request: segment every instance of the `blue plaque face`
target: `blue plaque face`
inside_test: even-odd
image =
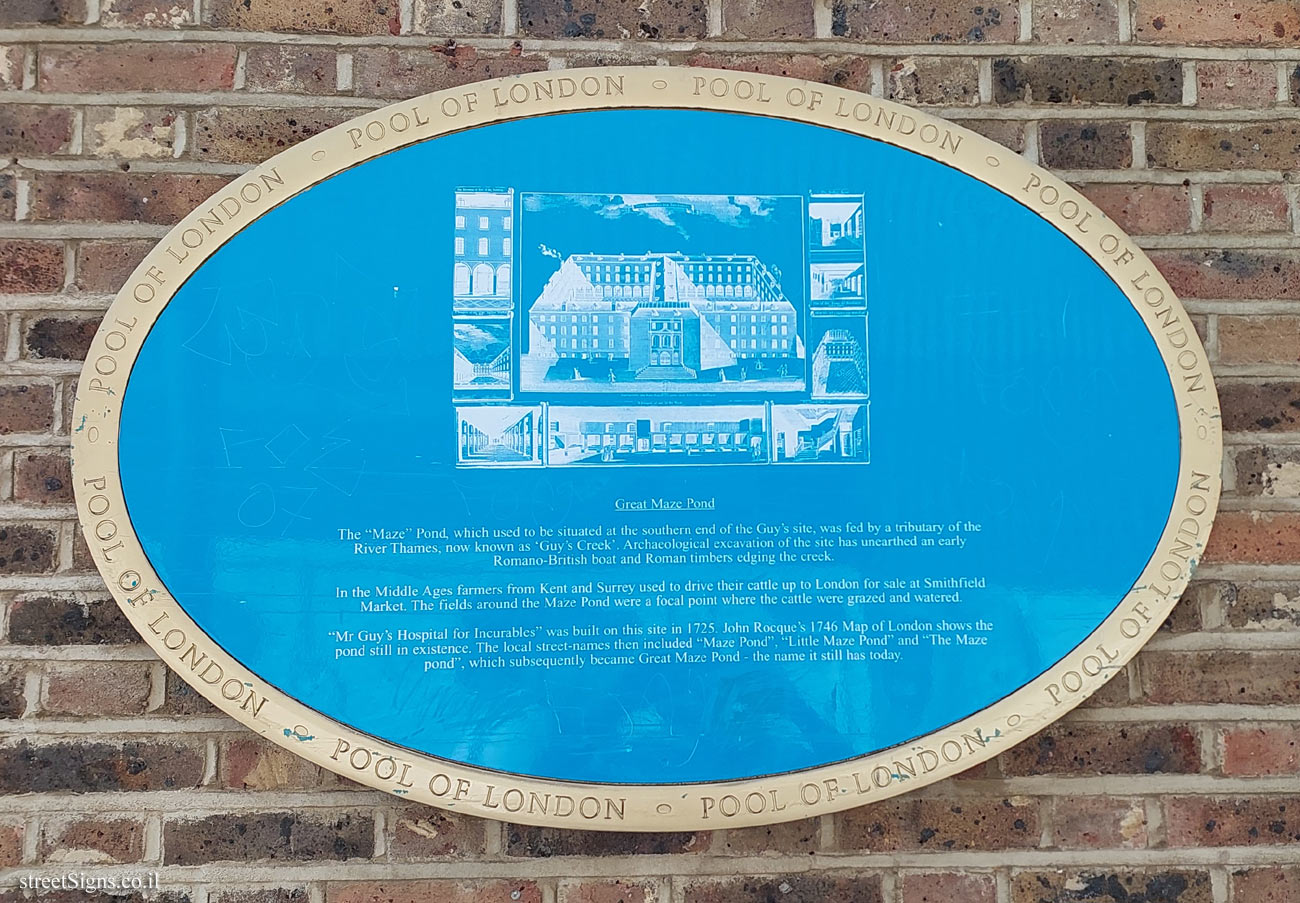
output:
[[[1066,711],[1118,672],[1176,599],[1203,547],[1217,495],[1217,408],[1199,340],[1165,282],[1114,225],[1062,183],[970,132],[876,100],[780,79],[656,69],[505,81],[407,103],[340,128],[259,168],[182,223],[133,277],[96,341],[109,356],[120,343],[134,358],[101,374],[92,355],[79,400],[79,498],[93,551],[141,632],[185,678],[261,732],[342,773],[414,798],[521,821],[632,828],[783,820],[871,801],[972,766]],[[133,544],[113,551],[97,508],[107,503]]]

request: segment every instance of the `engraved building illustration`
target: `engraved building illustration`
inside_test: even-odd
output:
[[[551,466],[579,464],[652,464],[767,463],[768,457],[766,414],[763,405],[667,407],[648,406],[610,407],[572,407],[551,405],[547,407],[549,447],[546,462]]]
[[[514,192],[509,189],[462,189],[455,193],[455,217],[453,235],[453,395],[467,399],[502,400],[511,398],[514,356],[511,340],[515,313],[512,290],[514,217]]]
[[[454,306],[457,311],[507,311],[511,305],[511,273],[513,254],[513,191],[456,191],[453,279]]]
[[[864,201],[862,195],[843,195],[822,194],[810,196],[808,209],[810,301],[828,308],[864,308],[866,303],[865,282],[865,224]]]
[[[868,365],[864,343],[847,325],[828,328],[823,334],[817,344],[812,357],[811,380],[813,398],[844,396],[851,397],[865,397],[868,393]]]
[[[869,464],[869,363],[865,285],[865,199],[861,194],[741,195],[519,193],[511,188],[460,188],[455,197],[452,345],[456,459],[461,467],[521,467],[824,464]]]
[[[549,365],[548,379],[581,376],[587,363],[604,364],[587,370],[605,375],[610,383],[644,380],[689,382],[801,377],[805,352],[798,311],[786,297],[776,276],[760,259],[750,255],[687,255],[679,253],[649,253],[641,255],[573,254],[563,261],[528,312],[529,354]]]

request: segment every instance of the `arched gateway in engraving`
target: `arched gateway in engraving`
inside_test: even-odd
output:
[[[966,769],[1033,734],[1114,676],[1167,615],[1200,557],[1218,501],[1221,446],[1216,395],[1201,344],[1169,287],[1134,243],[1067,184],[976,134],[885,101],[797,80],[725,72],[650,68],[538,74],[455,88],[370,113],[297,145],[235,180],[166,236],[124,286],[96,337],[78,389],[73,438],[78,508],[93,556],[130,620],[169,666],[248,727],[324,767],[407,798],[513,821],[626,830],[741,825],[801,818],[882,799]],[[608,135],[637,134],[636,157],[608,153]],[[726,155],[703,161],[680,154],[682,136]]]

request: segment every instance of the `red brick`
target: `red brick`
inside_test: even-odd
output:
[[[576,883],[565,882],[561,884],[558,896],[559,903],[655,903],[659,898],[659,885],[654,879],[638,881],[630,880],[593,880]]]
[[[1265,867],[1259,867],[1248,870],[1236,871],[1231,876],[1232,899],[1238,903],[1296,903],[1300,898],[1300,870],[1295,868]]]
[[[993,61],[993,96],[996,103],[1099,104],[1179,104],[1182,99],[1182,64],[1176,60],[1136,60],[1124,58],[1036,56],[998,59]]]
[[[194,0],[100,0],[100,26],[119,28],[176,28],[195,24],[193,5]]]
[[[418,34],[437,35],[498,34],[501,29],[501,0],[416,0],[413,12],[412,31]]]
[[[1248,846],[1278,844],[1293,844],[1300,841],[1300,798],[1270,795],[1261,797],[1245,797],[1233,799],[1218,799],[1202,797],[1174,797],[1165,800],[1167,844],[1172,847],[1203,846]]]
[[[1204,557],[1206,561],[1252,564],[1271,564],[1300,562],[1300,512],[1260,512],[1226,511],[1218,513]]]
[[[979,78],[976,61],[942,57],[930,58],[906,57],[893,62],[887,73],[887,96],[891,99],[913,104],[972,105],[979,103]]]
[[[834,36],[885,42],[920,43],[1011,43],[1017,39],[1019,24],[1019,4],[1000,1],[975,5],[961,0],[943,0],[917,5],[908,0],[835,0],[832,4],[832,32]]]
[[[803,79],[865,92],[870,86],[870,60],[864,57],[835,55],[827,56],[807,54],[749,54],[703,52],[689,55],[685,63],[692,67],[714,68]]]
[[[1140,849],[1146,847],[1148,842],[1146,809],[1141,799],[1118,799],[1107,797],[1059,797],[1053,803],[1053,844],[1062,850]]]
[[[580,38],[648,40],[679,40],[706,37],[708,32],[708,5],[702,0],[665,0],[653,4],[628,0],[567,0],[563,3],[556,3],[551,0],[518,0],[518,19],[520,33],[531,37],[552,38]]]
[[[1053,44],[1075,43],[1088,44],[1109,44],[1117,42],[1119,17],[1117,0],[1056,0],[1047,4],[1035,4],[1033,8],[1032,41]]]
[[[49,385],[5,382],[0,384],[0,436],[15,433],[37,433],[51,430],[53,422],[53,388]]]
[[[0,91],[17,90],[22,88],[26,64],[26,48],[20,45],[0,45]]]
[[[488,826],[494,823],[460,813],[448,812],[421,804],[394,812],[389,818],[393,833],[388,846],[390,855],[393,859],[415,861],[480,856],[485,849]]]
[[[873,875],[800,873],[770,877],[721,878],[696,881],[686,886],[683,899],[685,903],[804,903],[883,903],[880,877]]]
[[[1197,88],[1197,106],[1214,108],[1266,108],[1272,106],[1277,97],[1277,76],[1275,64],[1271,61],[1237,61],[1199,61],[1196,66]]]
[[[79,289],[90,292],[115,292],[119,290],[130,274],[156,243],[149,240],[94,240],[81,242],[77,248],[75,258],[75,276],[74,285]]]
[[[196,116],[195,155],[201,159],[211,161],[252,163],[262,161],[282,150],[353,117],[357,111],[346,109],[309,110],[300,108],[287,110],[245,107],[222,107],[201,111]]]
[[[1207,44],[1235,45],[1300,46],[1300,9],[1290,0],[1232,0],[1228,2],[1198,2],[1194,0],[1133,0],[1134,23],[1133,38],[1135,42],[1202,45]]]
[[[1236,472],[1236,493],[1245,496],[1280,498],[1300,498],[1300,448],[1285,445],[1275,446],[1264,446],[1256,445],[1238,451],[1233,459]],[[1234,585],[1233,601],[1237,598]]]
[[[214,175],[142,174],[115,172],[42,172],[36,178],[32,192],[31,220],[35,222],[138,222],[169,225],[176,223],[229,181],[228,177]]]
[[[45,699],[42,708],[45,713],[52,715],[90,716],[95,715],[140,715],[146,711],[150,690],[149,666],[145,663],[125,662],[99,663],[65,663],[48,673]]]
[[[1009,776],[1055,774],[1107,774],[1198,773],[1201,768],[1199,745],[1195,732],[1187,725],[1101,724],[1086,722],[1053,724],[1033,737],[1002,754],[1000,760],[1004,774]]]
[[[85,0],[5,0],[0,5],[0,28],[16,25],[57,25],[80,24],[86,20],[86,9]]]
[[[177,122],[184,114],[176,109],[102,106],[88,108],[86,113],[85,138],[88,152],[97,157],[109,157],[133,159],[166,159],[176,156],[178,136]]]
[[[1180,297],[1189,298],[1287,300],[1300,299],[1300,253],[1287,250],[1277,251],[1201,250],[1195,251],[1152,251],[1150,257]]]
[[[73,111],[67,108],[38,105],[6,104],[0,107],[0,154],[15,156],[62,154],[69,151],[73,137]]]
[[[525,857],[542,857],[584,855],[639,855],[701,852],[709,848],[712,836],[707,832],[692,832],[624,833],[588,831],[509,824],[506,830],[506,852],[508,856]]]
[[[14,867],[21,863],[25,830],[23,823],[14,823],[12,824],[0,824],[0,867]]]
[[[1215,903],[1209,872],[1181,869],[1134,871],[1096,868],[1085,870],[1064,870],[1023,872],[1012,875],[1010,903],[1140,903]]]
[[[1128,168],[1132,163],[1132,148],[1128,124],[1123,122],[1107,121],[1095,123],[1053,121],[1040,124],[1040,156],[1045,165],[1060,169],[1101,169]]]
[[[96,567],[91,553],[81,530],[77,529],[72,531],[73,537],[70,566],[72,570],[85,573],[96,572]]]
[[[1202,613],[1211,602],[1218,598],[1219,585],[1211,581],[1192,581],[1161,628],[1166,633],[1184,633],[1199,631],[1204,627]]]
[[[206,24],[221,28],[244,31],[270,31],[347,34],[352,35],[397,35],[400,30],[399,4],[394,0],[276,0],[272,2],[251,2],[247,0],[205,0],[201,6]]]
[[[0,748],[0,788],[7,792],[55,792],[150,791],[195,788],[201,783],[204,770],[203,741],[173,740],[58,742],[32,742],[25,739]]]
[[[80,361],[84,359],[101,319],[99,315],[79,316],[42,317],[26,324],[25,347],[28,358]]]
[[[37,89],[50,92],[90,92],[94,93],[152,91],[207,92],[233,89],[237,49],[232,44],[207,44],[171,42],[148,42],[135,44],[50,45],[42,48],[39,61]]]
[[[1293,120],[1242,124],[1181,122],[1152,122],[1147,125],[1146,144],[1148,166],[1182,171],[1215,170],[1291,170],[1297,167],[1297,155],[1300,151],[1300,124]]]
[[[210,702],[172,670],[168,669],[165,678],[165,692],[163,705],[155,711],[159,714],[186,715],[198,715],[219,714],[220,710]]]
[[[222,891],[210,890],[208,899],[213,903],[308,903],[311,894],[306,887],[264,887],[254,888],[242,887]],[[185,898],[174,901],[174,903],[188,903],[189,897],[182,894]],[[171,900],[163,903],[173,903]]]
[[[9,642],[16,645],[37,646],[81,645],[129,645],[142,644],[141,639],[114,600],[107,597],[84,598],[73,595],[52,595],[34,594],[21,596],[11,603],[9,622]]]
[[[495,53],[481,52],[469,45],[436,45],[426,49],[360,48],[354,53],[353,68],[354,90],[357,95],[391,98],[405,98],[444,88],[455,87],[486,79],[543,71],[548,67],[544,57],[519,53]],[[563,72],[556,72],[555,77],[563,77]]]
[[[14,453],[14,497],[16,501],[33,504],[70,504],[74,501],[72,488],[69,457],[67,451],[29,450],[19,449]]]
[[[1300,587],[1292,583],[1230,583],[1231,589],[1223,594],[1223,619],[1229,628],[1241,630],[1294,630],[1300,627]]]
[[[819,819],[807,819],[762,826],[728,829],[725,835],[725,844],[717,851],[721,853],[747,855],[768,853],[789,854],[802,854],[816,852],[819,846]]]
[[[1260,431],[1280,433],[1300,431],[1300,384],[1284,382],[1259,383],[1220,382],[1218,387],[1222,411],[1223,428],[1228,431]]]
[[[0,173],[0,219],[7,222],[14,221],[16,214],[16,187],[13,175],[6,173]]]
[[[139,862],[144,857],[144,824],[139,820],[115,817],[72,816],[50,818],[43,821],[37,849],[38,858],[41,862],[71,864],[75,863],[96,864]]]
[[[937,851],[1030,849],[1038,846],[1040,833],[1037,801],[1025,798],[944,800],[911,796],[850,810],[839,815],[836,836],[840,849],[882,851],[929,850]]]
[[[1008,148],[1017,153],[1022,153],[1025,148],[1025,127],[1023,123],[1009,120],[961,120],[960,124]]]
[[[219,814],[197,819],[166,822],[163,827],[163,862],[167,865],[187,866],[211,862],[260,860],[289,861],[341,860],[371,857],[374,852],[374,822],[372,816],[362,813],[307,810],[296,813],[282,812]]]
[[[337,55],[334,49],[272,44],[255,46],[247,49],[246,88],[251,91],[320,94],[332,94],[336,89]]]
[[[1277,363],[1292,364],[1300,363],[1300,316],[1219,316],[1219,360],[1223,363]]]
[[[337,778],[330,772],[264,739],[254,736],[241,735],[224,740],[220,752],[219,777],[222,785],[236,789],[251,790],[294,790],[313,789],[338,783]]]
[[[804,38],[814,37],[813,5],[809,0],[724,0],[722,8],[723,37],[745,40]]]
[[[45,525],[25,524],[0,524],[0,572],[10,575],[50,573],[56,568],[57,537],[53,529]]]
[[[492,901],[515,903],[541,903],[543,893],[535,882],[526,880],[510,881],[493,880],[481,882],[457,881],[449,879],[423,879],[405,881],[393,880],[358,882],[332,882],[326,888],[326,903],[440,903],[486,903]]]
[[[64,284],[64,246],[58,242],[34,241],[11,239],[0,239],[0,293],[47,293],[59,291]]]
[[[1230,775],[1253,776],[1295,774],[1300,771],[1300,729],[1293,725],[1248,725],[1224,729],[1220,735],[1224,752],[1223,773]]]
[[[26,669],[19,663],[0,663],[0,718],[11,719],[23,717],[27,711],[26,688]]]
[[[1264,651],[1251,652],[1219,650],[1200,652],[1150,652],[1142,654],[1140,667],[1148,701],[1157,704],[1229,704],[1252,705],[1294,704],[1300,701],[1300,658],[1291,653]]]
[[[1173,234],[1184,233],[1190,229],[1190,192],[1188,187],[1180,185],[1125,184],[1115,183],[1097,183],[1079,186],[1080,191],[1112,218],[1121,229],[1132,234]]]
[[[1289,209],[1284,189],[1279,185],[1214,185],[1204,189],[1203,230],[1218,232],[1256,232],[1289,231]]]
[[[996,903],[996,882],[991,875],[975,873],[930,873],[926,874],[905,874],[901,879],[902,903]]]
[[[1127,669],[1121,669],[1081,704],[1086,708],[1104,708],[1131,704],[1130,689]]]

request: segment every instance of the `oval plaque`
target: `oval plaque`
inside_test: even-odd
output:
[[[976,133],[877,98],[789,79],[706,70],[627,68],[545,73],[472,85],[393,105],[313,137],[239,177],[175,227],[130,277],[99,329],[78,387],[73,437],[78,510],[92,555],[127,616],[165,662],[223,710],[269,739],[332,771],[413,800],[516,822],[630,830],[740,825],[800,818],[876,801],[967,769],[1039,730],[1117,675],[1171,609],[1202,552],[1218,500],[1221,445],[1217,398],[1200,339],[1168,285],[1129,237],[1069,185]]]

